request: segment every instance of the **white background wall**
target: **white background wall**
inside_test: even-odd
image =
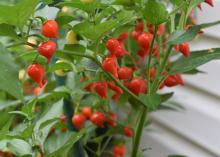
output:
[[[202,74],[190,76],[183,76],[187,84],[183,87],[178,87],[174,89],[175,93],[174,100],[178,102],[184,106],[186,109],[178,112],[172,111],[160,111],[152,114],[151,117],[153,123],[151,128],[155,130],[153,131],[144,133],[142,140],[142,148],[152,148],[145,152],[145,157],[165,157],[171,154],[181,154],[190,157],[220,157],[220,61],[213,61],[199,68],[199,69],[206,72],[206,74]],[[220,26],[217,26],[210,29],[205,29],[205,35],[194,41],[191,45],[191,50],[200,49],[204,49],[216,47],[220,47]],[[212,22],[213,21],[220,20],[220,2],[215,1],[215,7],[212,8],[204,4],[202,12],[198,11],[198,23]]]

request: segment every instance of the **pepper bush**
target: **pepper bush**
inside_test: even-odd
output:
[[[214,59],[220,59],[220,48],[216,48],[191,52],[189,42],[196,37],[202,35],[206,28],[219,24],[220,21],[196,25],[195,10],[202,10],[202,5],[208,5],[213,6],[213,0],[106,0],[20,0],[13,3],[8,2],[0,5],[0,33],[1,39],[0,52],[0,90],[0,156],[7,157],[17,156],[38,157],[75,157],[94,156],[125,157],[123,156],[139,157],[143,156],[143,152],[147,153],[148,149],[139,146],[144,128],[149,126],[150,122],[148,117],[150,113],[161,109],[172,109],[176,106],[164,105],[175,93],[166,93],[167,89],[178,85],[184,86],[183,74],[196,74],[201,72],[196,68]],[[56,19],[48,19],[39,13],[46,9],[49,13],[55,7],[59,12],[52,12]],[[170,155],[174,157],[180,155]]]

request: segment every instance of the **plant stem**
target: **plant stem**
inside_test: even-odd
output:
[[[170,45],[165,55],[161,65],[160,67],[157,71],[156,78],[154,82],[151,90],[153,91],[151,92],[156,92],[157,89],[159,85],[158,84],[160,81],[160,76],[163,72],[166,67],[166,64],[171,52],[173,46],[171,45]]]
[[[158,27],[156,24],[155,28],[152,42],[150,46],[150,50],[148,62],[147,69],[147,77],[148,89],[150,89],[151,89],[150,73],[150,69],[152,56],[153,52],[151,51],[153,51],[154,41],[155,41],[158,28]],[[148,94],[150,94],[150,90],[148,92]]]
[[[139,123],[138,122],[137,132],[135,136],[135,138],[133,148],[131,157],[137,157],[140,143],[141,142],[141,138],[145,123],[145,122],[147,115],[148,111],[146,107],[144,107],[142,111]]]

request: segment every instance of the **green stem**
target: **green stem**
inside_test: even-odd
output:
[[[174,46],[170,45],[166,53],[165,54],[164,58],[161,65],[157,71],[156,76],[156,78],[153,84],[152,88],[152,92],[155,92],[157,89],[159,85],[158,84],[160,81],[160,77],[166,67],[166,64],[169,57],[171,53],[172,47]]]
[[[148,89],[150,89],[151,89],[150,73],[150,69],[152,57],[154,42],[155,42],[157,32],[158,28],[158,26],[155,26],[154,34],[152,42],[150,47],[150,51],[149,56],[147,68],[147,77]],[[148,94],[150,94],[150,90],[148,92]]]
[[[135,136],[135,140],[134,143],[131,157],[137,157],[140,143],[141,139],[140,141],[141,138],[145,123],[145,122],[147,115],[148,111],[146,107],[144,107],[142,111],[139,123],[137,128],[137,132]]]

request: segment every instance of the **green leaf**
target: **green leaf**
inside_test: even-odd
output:
[[[115,0],[114,4],[119,5],[130,6],[134,5],[134,4],[133,0]]]
[[[170,0],[171,2],[172,3],[179,6],[180,5],[185,1],[182,0]]]
[[[67,24],[71,22],[75,19],[73,16],[65,15],[64,15],[57,17],[56,20],[59,26],[62,26]]]
[[[7,142],[7,146],[15,155],[19,156],[32,155],[32,148],[30,144],[23,140],[19,139],[12,139],[14,140],[10,140]]]
[[[14,60],[10,53],[0,44],[0,70],[1,68],[0,75],[0,89],[7,92],[18,99],[23,100],[23,94],[21,85],[18,79],[18,69],[17,65]]]
[[[153,95],[146,94],[142,94],[139,96],[140,100],[144,103],[147,108],[148,106],[149,111],[155,111],[160,107],[161,103],[165,102],[170,99],[173,95],[175,93],[171,92],[173,93],[157,94],[151,94]]]
[[[179,44],[185,42],[192,41],[199,32],[202,29],[214,26],[215,25],[220,24],[220,21],[216,21],[216,22],[207,23],[199,25],[194,26],[187,30],[177,30],[170,34],[169,38],[167,40],[167,44],[172,45]]]
[[[190,75],[194,75],[200,73],[206,73],[206,72],[196,69],[192,69],[192,70],[184,72],[184,74]]]
[[[39,0],[20,0],[16,5],[12,6],[4,5],[0,5],[0,23],[5,23],[7,24],[16,26],[22,29],[23,27],[26,23],[31,14],[33,13],[35,8],[39,2],[37,1]]]
[[[194,69],[212,60],[215,60],[220,59],[220,48],[215,48],[213,49],[203,50],[199,51],[195,51],[191,53],[189,57],[182,57],[176,61],[171,65],[171,68],[169,72],[167,73],[171,74],[178,73],[182,73],[193,70]]]
[[[58,156],[56,155],[66,151],[71,148],[74,144],[76,142],[82,137],[85,131],[86,130],[81,130],[81,131],[77,133],[73,132],[67,132],[64,134],[55,134],[48,139],[45,145],[46,157],[49,157]]]
[[[27,114],[28,118],[28,119],[32,119],[33,116],[35,111],[35,106],[38,100],[39,99],[35,98],[31,100],[26,104],[22,107],[22,112]]]
[[[55,72],[53,71],[60,70],[69,71],[73,70],[73,68],[71,64],[67,62],[61,62],[59,63],[53,64],[49,69],[48,71],[51,72]]]
[[[60,118],[60,116],[62,112],[63,101],[62,99],[60,100],[52,105],[53,106],[50,106],[48,110],[45,111],[41,117],[36,123],[34,130],[39,130],[42,124],[47,121],[50,120],[54,119],[55,118]]]
[[[74,26],[73,30],[79,34],[84,36],[90,39],[95,41],[99,39],[103,36],[107,34],[112,30],[119,27],[136,19],[137,18],[133,16],[134,14],[134,12],[132,11],[122,11],[116,15],[116,18],[112,19],[110,19],[107,21],[100,23],[96,25],[93,25],[95,24],[88,22],[90,21],[85,21],[81,23]]]
[[[168,11],[166,10],[166,6],[162,3],[156,0],[148,0],[143,11],[143,15],[146,20],[152,24],[157,25],[158,25],[166,21],[168,17]]]
[[[4,24],[0,24],[0,36],[5,36],[9,37],[18,38],[17,34],[14,27],[11,25],[6,24],[2,23]]]
[[[148,107],[149,111],[154,111],[158,109],[156,108],[158,108],[162,101],[161,95],[155,94],[151,95],[145,94],[141,94],[139,97],[142,102]]]

